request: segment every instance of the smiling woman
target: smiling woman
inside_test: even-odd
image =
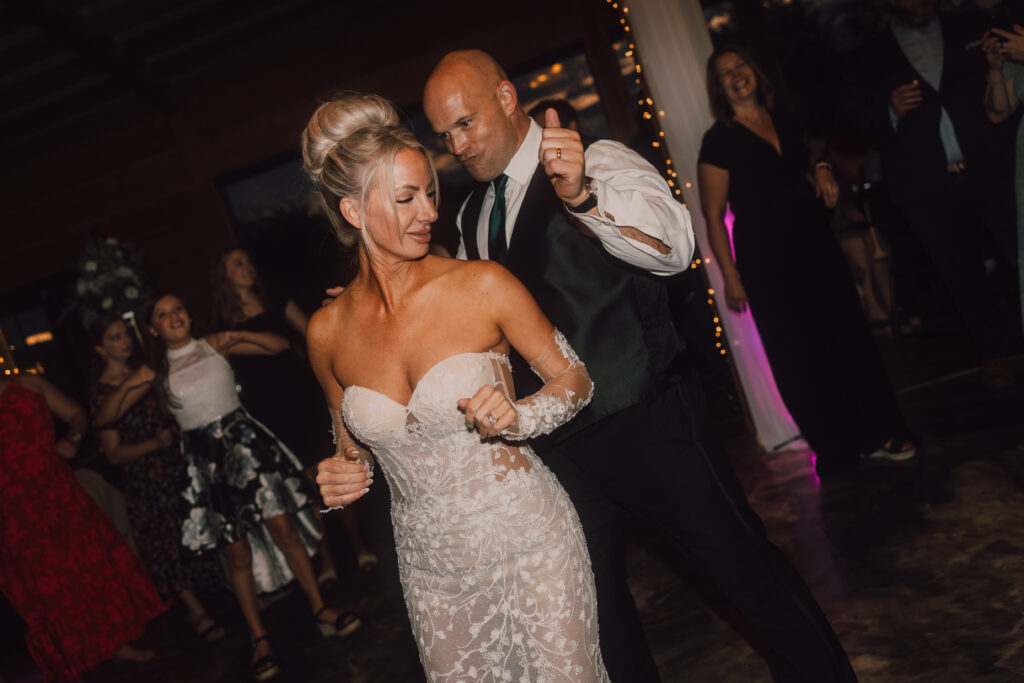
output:
[[[380,176],[391,179],[374,187],[361,205],[345,196],[339,202],[341,214],[349,225],[360,231],[363,243],[371,256],[383,249],[399,253],[412,248],[410,256],[422,255],[426,252],[414,245],[429,245],[431,237],[431,225],[437,217],[436,178],[425,154],[418,150],[406,148],[398,151],[389,163],[381,165]],[[388,202],[384,201],[386,191]]]
[[[266,680],[279,673],[257,606],[257,590],[272,591],[295,579],[307,596],[316,626],[324,635],[346,637],[362,626],[358,617],[325,605],[309,559],[321,534],[314,520],[315,495],[301,473],[301,464],[277,437],[248,414],[239,401],[234,374],[225,356],[232,354],[276,354],[288,348],[288,340],[272,332],[226,331],[198,339],[192,338],[191,319],[181,299],[170,293],[151,298],[140,315],[150,341],[150,362],[156,370],[152,387],[179,424],[187,474],[180,495],[188,502],[179,518],[180,542],[192,555],[223,550],[236,599],[249,627],[253,649],[252,673],[257,680]],[[134,394],[135,401],[150,388],[148,383]],[[122,403],[131,406],[131,394]]]
[[[400,230],[395,177],[396,156],[403,151],[415,151],[426,160],[427,151],[408,129],[398,127],[398,115],[388,101],[376,96],[345,93],[317,109],[302,136],[303,161],[310,178],[319,190],[321,204],[343,246],[353,246],[359,239],[366,240],[367,233],[359,230],[366,220],[365,211],[371,206],[389,209],[395,220],[394,230]],[[426,163],[428,178],[416,186],[425,193],[429,191],[431,203],[436,210],[437,177],[432,164]],[[348,215],[343,215],[342,198],[347,198]],[[402,198],[407,204],[412,198],[407,188]],[[377,194],[377,201],[370,202],[372,192]],[[389,202],[386,208],[381,201],[385,196]],[[337,144],[342,138],[347,142],[344,146]]]
[[[707,221],[709,239],[723,276],[728,308],[752,313],[780,393],[804,437],[815,451],[819,476],[856,466],[860,454],[896,460],[912,458],[917,450],[894,398],[888,375],[870,337],[857,294],[843,256],[828,227],[825,209],[835,206],[838,189],[829,164],[813,162],[803,141],[803,130],[792,115],[773,106],[772,86],[750,56],[739,47],[725,46],[713,53],[707,63],[707,90],[717,121],[703,138],[698,165],[701,199]],[[731,240],[724,221],[727,205],[735,216]],[[805,330],[809,315],[816,315],[813,339]]]

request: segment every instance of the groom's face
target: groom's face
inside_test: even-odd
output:
[[[424,95],[424,110],[433,130],[441,138],[449,152],[463,165],[473,178],[479,181],[490,181],[502,173],[516,151],[517,139],[507,102],[500,87],[476,87],[472,84],[448,82],[430,83]]]

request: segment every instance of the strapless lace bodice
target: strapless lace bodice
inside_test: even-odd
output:
[[[406,406],[374,390],[352,385],[346,389],[341,409],[347,430],[375,454],[392,491],[392,515],[400,572],[412,624],[426,672],[432,681],[607,681],[598,646],[596,607],[590,564],[579,522],[563,488],[528,446],[501,439],[482,439],[476,431],[469,431],[457,402],[473,396],[483,385],[494,385],[513,397],[508,358],[498,353],[462,353],[440,360],[418,382]],[[551,400],[562,400],[573,409],[545,425],[560,423],[581,408],[589,394],[589,384],[585,395],[562,388],[539,404],[551,411]],[[531,404],[527,398],[517,404],[525,420]]]
[[[508,386],[508,357],[497,353],[462,353],[445,358],[433,366],[416,385],[407,406],[371,389],[353,386],[346,390],[342,408],[345,424],[358,440],[370,447],[382,465],[399,501],[404,505],[429,506],[433,497],[457,494],[463,497],[489,485],[504,476],[509,467],[522,467],[527,463],[518,448],[497,440],[482,444],[478,433],[467,431],[464,414],[457,407],[458,400],[471,397],[484,385],[492,384],[504,388]],[[454,462],[455,453],[462,453],[466,458]],[[491,452],[492,458],[480,458],[483,452]]]

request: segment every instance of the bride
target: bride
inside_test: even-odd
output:
[[[589,400],[594,388],[582,363],[521,284],[501,266],[487,261],[465,262],[428,255],[432,222],[437,218],[436,173],[423,146],[399,122],[389,102],[373,95],[346,93],[318,107],[301,138],[304,164],[340,241],[358,250],[359,272],[344,292],[312,318],[307,332],[310,359],[331,409],[339,457],[364,461],[370,483],[373,458],[357,444],[372,448],[388,481],[400,576],[422,663],[431,681],[608,681],[598,645],[595,592],[588,554],[576,513],[554,476],[522,441],[549,432],[573,417]],[[513,349],[527,359],[546,385],[536,394],[515,400],[507,354]],[[368,490],[339,499],[327,496],[328,504],[353,500]]]

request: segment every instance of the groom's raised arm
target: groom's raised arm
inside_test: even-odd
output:
[[[578,132],[561,127],[556,113],[550,108],[546,113],[546,125],[543,131],[539,157],[557,195],[563,202],[568,213],[582,224],[585,232],[599,239],[607,252],[620,260],[658,275],[672,275],[689,267],[694,247],[694,239],[689,212],[673,196],[666,182],[652,166],[638,154],[620,143],[608,140],[598,140],[584,149]]]

